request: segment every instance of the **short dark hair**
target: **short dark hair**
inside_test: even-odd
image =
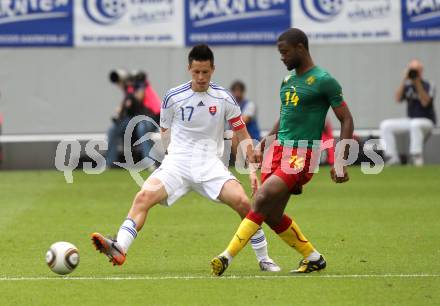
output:
[[[307,51],[309,51],[308,40],[307,35],[301,30],[297,28],[291,28],[281,34],[278,38],[278,42],[285,41],[290,45],[296,45],[300,43],[304,46]]]
[[[212,66],[214,63],[214,55],[212,51],[208,45],[206,44],[201,44],[194,46],[189,53],[188,57],[188,61],[190,65],[194,60],[199,61],[210,61]]]
[[[243,92],[245,92],[246,88],[244,82],[240,81],[241,80],[237,80],[235,81],[231,84],[230,89],[232,91],[236,89],[237,88]]]

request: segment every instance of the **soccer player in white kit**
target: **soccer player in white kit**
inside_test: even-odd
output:
[[[210,81],[215,68],[213,52],[206,44],[193,47],[188,56],[189,70],[192,80],[168,91],[163,100],[160,117],[161,137],[167,152],[161,166],[148,177],[141,190],[136,195],[127,217],[120,227],[116,240],[104,237],[101,233],[92,233],[92,240],[97,250],[105,254],[114,265],[122,265],[125,261],[128,249],[145,223],[148,211],[158,203],[170,206],[191,189],[210,199],[224,203],[236,211],[243,220],[250,208],[250,202],[242,186],[220,160],[223,150],[223,138],[225,122],[227,120],[240,141],[251,138],[241,117],[240,107],[228,91]],[[266,238],[261,227],[251,239],[251,243],[261,270],[277,272],[281,269],[268,255]],[[258,189],[258,180],[255,172],[251,172],[250,177],[253,193]],[[256,161],[250,144],[246,153],[250,162]]]

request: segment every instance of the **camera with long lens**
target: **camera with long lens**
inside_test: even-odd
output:
[[[412,80],[416,79],[418,76],[418,71],[415,69],[410,69],[408,73],[408,78]]]
[[[145,85],[145,84],[147,80],[147,76],[145,72],[140,70],[131,71],[127,71],[122,69],[118,69],[110,71],[109,76],[110,82],[114,83],[115,84],[121,84],[126,88],[129,86],[133,86],[136,88]]]
[[[147,76],[145,72],[140,70],[129,71],[121,69],[116,69],[109,72],[109,79],[111,83],[119,85],[124,92],[124,98],[121,111],[115,116],[111,118],[115,122],[119,121],[123,117],[131,112],[135,109],[137,104],[144,101],[138,101],[135,95],[135,92],[140,89],[147,87]]]

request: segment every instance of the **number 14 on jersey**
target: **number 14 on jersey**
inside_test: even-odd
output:
[[[287,107],[289,103],[292,103],[296,107],[299,101],[299,97],[297,95],[296,91],[290,92],[292,91],[287,91],[285,94],[285,104]]]

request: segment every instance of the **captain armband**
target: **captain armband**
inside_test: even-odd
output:
[[[229,123],[231,126],[233,131],[237,131],[245,127],[245,124],[243,120],[241,115],[237,117],[230,120],[229,119]]]

